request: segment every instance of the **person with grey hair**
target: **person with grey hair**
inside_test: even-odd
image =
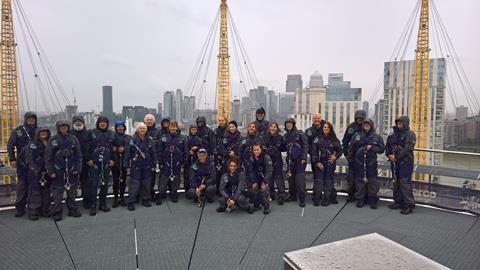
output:
[[[125,159],[125,167],[130,166],[131,176],[129,186],[129,197],[127,201],[128,210],[132,211],[135,210],[134,203],[139,195],[143,206],[147,207],[151,207],[150,198],[151,195],[150,190],[151,186],[150,181],[152,181],[152,172],[154,172],[157,162],[155,144],[152,138],[147,136],[147,127],[145,123],[140,123],[137,128],[137,131],[133,138],[126,144]]]
[[[161,129],[159,129],[156,125],[156,120],[153,114],[146,114],[144,118],[144,123],[147,127],[147,131],[146,136],[152,138],[153,141],[155,145],[158,144],[158,141],[161,135]],[[151,193],[150,199],[151,201],[155,201],[156,200],[155,195],[155,185],[157,181],[156,179],[157,177],[156,171],[153,171],[150,185],[151,185],[150,191]]]

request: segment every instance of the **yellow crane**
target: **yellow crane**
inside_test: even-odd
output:
[[[1,94],[0,115],[1,135],[1,149],[6,150],[7,143],[11,131],[18,125],[19,117],[19,105],[18,84],[18,80],[16,58],[16,45],[14,33],[14,29],[12,11],[12,0],[2,0],[1,21],[1,54],[0,58],[1,66],[0,74]]]
[[[417,142],[416,147],[421,148],[428,148],[430,120],[430,110],[431,106],[430,97],[429,77],[430,71],[430,63],[429,54],[430,50],[429,45],[429,0],[422,0],[420,10],[420,17],[416,52],[414,78],[414,86],[413,95],[411,100],[412,104],[412,109],[410,110],[411,126],[417,137]],[[415,164],[427,164],[427,152],[417,152],[416,157]],[[419,180],[423,180],[424,175],[421,175]]]
[[[219,49],[218,59],[217,82],[217,116],[223,116],[230,120],[231,107],[230,109],[230,74],[229,59],[228,28],[228,8],[226,0],[221,0],[220,11],[220,26]]]

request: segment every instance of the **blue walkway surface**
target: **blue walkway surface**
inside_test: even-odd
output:
[[[139,269],[187,269],[191,257],[190,269],[283,269],[282,256],[285,252],[374,232],[378,233],[448,267],[455,269],[480,269],[480,224],[477,217],[418,207],[413,215],[403,216],[398,211],[389,209],[386,202],[381,202],[377,211],[366,207],[358,210],[353,203],[345,205],[345,198],[339,197],[339,204],[326,207],[315,207],[309,203],[303,211],[295,202],[278,206],[274,201],[271,214],[266,216],[260,211],[250,215],[245,212],[219,213],[215,211],[217,203],[205,205],[194,249],[192,253],[197,226],[201,211],[195,204],[182,198],[176,205],[169,200],[161,206],[139,207],[133,213],[124,208],[117,208],[107,213],[100,212],[92,218],[84,209],[82,218],[64,217],[63,221],[57,223],[59,231],[52,219],[42,218],[36,222],[29,221],[27,217],[13,218],[14,210],[0,211],[0,269],[137,269],[134,226],[136,222],[138,261]]]

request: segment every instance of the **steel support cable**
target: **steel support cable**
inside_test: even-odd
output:
[[[201,73],[202,66],[204,63],[205,57],[207,53],[207,49],[211,41],[212,35],[217,24],[220,12],[219,10],[214,20],[211,25],[206,38],[204,42],[197,61],[195,63],[194,68],[193,68],[189,79],[185,88],[189,90],[188,95],[192,94],[196,86],[196,84]]]
[[[237,38],[237,42],[239,45],[241,54],[247,71],[254,86],[258,85],[258,80],[256,76],[248,56],[247,52],[243,43],[240,35],[234,20],[229,10],[228,11],[228,15],[231,21],[232,27],[233,25],[233,30],[232,32],[234,36],[234,38]]]
[[[47,74],[49,73],[52,77],[55,83],[57,88],[62,96],[66,104],[71,104],[69,99],[55,72],[46,55],[45,51],[44,51],[38,38],[31,23],[26,15],[26,13],[23,8],[19,0],[14,0],[17,4],[19,10],[24,21],[29,34],[40,61],[43,62],[42,58],[45,58],[46,66],[42,62],[42,65],[45,70],[44,72]]]
[[[435,48],[436,58],[439,58],[444,56],[443,46],[448,46],[445,43],[446,41],[442,39],[439,31],[440,27],[437,16],[434,11],[432,6],[430,6],[432,16],[431,16],[433,24],[432,31],[434,43]],[[447,87],[445,95],[448,95],[450,101],[454,107],[457,107],[457,102],[455,92],[455,86],[451,76],[447,76],[445,77]],[[448,54],[445,58],[447,65],[450,61]]]
[[[232,35],[233,39],[238,47],[238,51],[239,49],[241,56],[242,54],[242,58],[241,59],[239,55],[239,62],[240,66],[246,65],[245,66],[245,77],[244,82],[246,82],[245,86],[251,89],[252,89],[256,88],[256,84],[255,84],[253,76],[247,64],[247,61],[245,57],[245,53],[242,49],[241,45],[240,44],[239,35],[234,25],[233,24],[233,19],[231,19],[232,21]],[[245,95],[248,96],[248,93],[246,87],[245,90]],[[242,67],[242,71],[243,73],[243,69]]]
[[[406,47],[408,47],[408,43],[411,38],[407,38],[407,35],[411,35],[415,19],[417,18],[417,13],[420,6],[420,2],[418,0],[416,5],[413,9],[404,27],[401,32],[401,33],[391,54],[389,60],[392,61],[397,61],[403,48],[402,59],[405,52]],[[379,77],[378,81],[374,90],[370,95],[367,102],[371,103],[378,100],[384,92],[382,88],[384,76],[383,71]],[[406,42],[404,41],[409,40]]]
[[[37,85],[37,82],[42,89],[42,84],[38,76],[38,72],[33,55],[31,51],[26,33],[20,17],[19,12],[16,5],[14,5],[14,9],[18,19],[20,28],[20,31],[24,40],[27,53],[31,65],[34,73],[34,79]],[[48,102],[42,91],[42,93],[41,97],[45,107],[48,112],[50,107]],[[54,107],[53,103],[51,107]]]
[[[22,63],[22,59],[20,50],[17,46],[17,52],[19,64],[20,73],[23,91],[19,91],[19,92],[24,99],[25,97],[27,108],[28,112],[29,111],[31,110],[30,105],[28,91],[26,82],[25,77],[24,71]],[[15,32],[15,36],[17,36],[16,30],[14,30]]]
[[[413,27],[415,23],[418,13],[418,11],[420,7],[420,0],[419,2],[418,0],[416,5],[412,11],[402,31],[396,46],[395,47],[390,58],[390,60],[397,60],[401,56],[401,52],[405,50],[406,47],[408,47],[408,44],[405,44],[408,35],[411,35],[411,30]]]
[[[210,65],[212,61],[212,56],[215,42],[214,41],[216,40],[212,40],[212,41],[210,44],[210,50],[207,57],[206,66],[203,72],[202,83],[199,89],[199,91],[206,91],[206,85],[207,81],[206,79],[208,75]],[[216,27],[214,33],[213,32],[213,37],[215,37],[217,32],[218,27]],[[206,103],[206,98],[208,97],[205,97],[205,105]],[[201,100],[199,101],[200,103],[198,104],[201,104]],[[200,96],[203,97],[203,96],[204,95]]]
[[[234,56],[235,65],[237,66],[237,70],[239,78],[240,88],[238,92],[238,95],[240,98],[241,94],[241,90],[244,90],[244,93],[246,97],[248,94],[245,87],[245,79],[243,73],[241,62],[238,52],[239,49],[236,47],[238,46],[236,41],[234,37],[232,40],[232,41]],[[230,29],[234,28],[233,27],[231,24],[231,22],[229,19]]]
[[[25,44],[31,65],[34,72],[34,77],[38,82],[40,89],[45,89],[41,79],[39,76],[39,73],[32,53],[29,44],[29,40],[27,36],[27,31],[25,31],[24,25],[25,23],[25,28],[26,26],[25,19],[20,13],[18,5],[15,5],[15,12],[16,12],[20,28]],[[44,95],[43,91],[41,91],[41,96],[46,110],[49,111],[50,106],[49,103]],[[55,108],[55,104],[56,105],[53,101],[54,99],[49,88],[47,85],[46,91],[50,96],[50,102],[52,107]],[[61,111],[61,108],[60,110],[56,110],[57,113]],[[22,18],[24,23],[23,25],[22,23]],[[36,48],[35,44],[32,45]]]
[[[480,104],[477,98],[466,73],[462,65],[452,41],[448,33],[441,17],[436,6],[432,0],[432,5],[435,17],[436,15],[438,20],[440,24],[440,29],[442,34],[446,40],[447,49],[453,57],[452,58],[453,64],[454,62],[454,67],[459,78],[463,90],[468,102],[468,94],[470,94],[472,98],[472,101],[474,105],[473,109],[475,109],[478,113],[480,108]],[[465,80],[467,85],[465,86],[463,82]],[[459,71],[459,70],[461,71],[461,76]],[[458,67],[457,64],[457,59],[458,61]]]
[[[418,19],[420,15],[420,12],[418,12],[420,7],[420,4],[419,4],[414,12],[415,12],[415,15],[412,21],[412,22],[409,33],[407,35],[407,39],[403,48],[403,49],[400,60],[402,60],[402,62],[405,58],[405,55],[412,36],[413,36],[413,32],[415,23]]]
[[[55,99],[58,104],[59,109],[60,113],[63,109],[60,101],[55,90],[55,87],[52,82],[49,75],[49,72],[45,66],[43,62],[41,54],[39,48],[39,46],[37,46],[38,40],[35,40],[35,37],[33,33],[34,32],[33,28],[29,22],[27,17],[24,12],[21,5],[18,0],[13,0],[18,4],[16,5],[25,25],[26,30],[27,28],[27,33],[29,34],[30,38],[37,55],[40,62],[41,68],[46,79],[47,86],[49,85]],[[62,89],[57,89],[61,92],[62,92]],[[68,100],[67,98],[66,103],[69,104]]]

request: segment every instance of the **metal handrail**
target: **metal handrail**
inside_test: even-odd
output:
[[[418,148],[414,148],[415,151],[428,152],[436,153],[440,153],[462,155],[472,156],[476,156],[480,157],[480,153],[468,152],[456,151],[444,150],[436,149]]]

